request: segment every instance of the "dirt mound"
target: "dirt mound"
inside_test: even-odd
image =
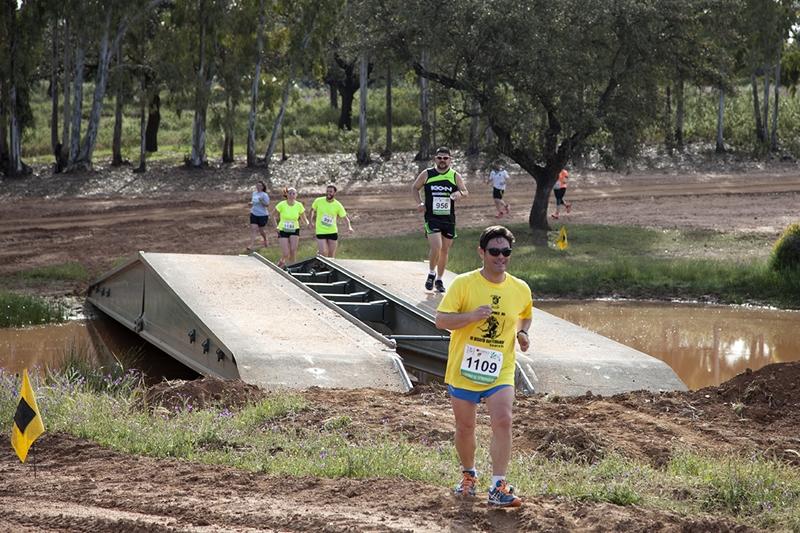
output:
[[[797,391],[800,386],[800,361],[768,365],[756,371],[749,370],[716,387],[709,387],[688,394],[691,400],[701,405],[727,403],[735,413],[761,423],[767,423],[779,420],[800,420],[800,399],[797,395]]]
[[[536,428],[529,431],[528,438],[542,442],[535,450],[550,459],[558,459],[575,462],[594,463],[602,459],[605,455],[605,444],[594,434],[581,427],[565,427],[560,426],[552,428]]]
[[[720,398],[730,402],[739,402],[749,406],[758,406],[772,408],[780,408],[789,405],[793,402],[798,402],[797,390],[800,385],[800,362],[785,363],[768,365],[754,372],[750,369],[717,387],[701,390],[696,394],[709,393],[706,391],[715,391]]]
[[[212,406],[230,410],[239,409],[248,404],[256,403],[268,395],[257,386],[245,383],[239,380],[224,380],[213,377],[205,377],[190,381],[180,380],[164,381],[149,388],[146,392],[144,398],[144,403],[150,410],[160,406],[172,412],[184,410],[200,409]]]

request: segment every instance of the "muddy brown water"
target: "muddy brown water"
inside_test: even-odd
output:
[[[538,301],[537,306],[543,310],[662,360],[669,364],[690,389],[718,385],[749,368],[755,370],[773,362],[800,361],[800,312],[754,308],[624,301]],[[126,366],[141,369],[151,382],[167,379],[192,379],[196,374],[108,317],[99,314],[95,319],[41,327],[0,329],[0,368],[17,373],[23,368],[36,369],[60,366],[70,353],[79,353],[99,366],[119,360]]]
[[[97,366],[106,366],[119,362],[126,368],[137,368],[143,372],[148,383],[152,383],[167,379],[193,379],[199,375],[147,342],[117,322],[99,312],[92,320],[72,320],[63,324],[20,328],[0,328],[0,369],[16,374],[26,367],[32,372],[42,372],[49,368],[61,368],[72,355]]]
[[[800,312],[744,307],[714,306],[698,304],[617,301],[541,301],[536,304],[540,309],[662,360],[670,366],[691,390],[718,385],[750,368],[754,371],[770,363],[800,361]]]

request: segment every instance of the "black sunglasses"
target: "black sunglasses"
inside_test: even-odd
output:
[[[486,250],[491,256],[498,257],[501,253],[505,257],[509,257],[512,252],[512,248],[487,248]]]
[[[448,160],[451,158],[447,156],[436,156],[436,159],[439,160]]]

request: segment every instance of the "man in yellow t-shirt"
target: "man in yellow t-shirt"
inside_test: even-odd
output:
[[[455,418],[455,445],[462,464],[462,478],[455,488],[456,495],[475,496],[478,474],[475,468],[475,426],[478,403],[485,399],[490,415],[492,431],[491,454],[493,475],[488,497],[488,505],[496,507],[519,507],[522,502],[505,478],[511,453],[515,366],[515,340],[524,352],[531,346],[528,334],[532,319],[532,300],[530,288],[525,282],[507,273],[514,242],[514,235],[504,226],[492,226],[485,229],[480,236],[478,251],[483,263],[483,268],[457,276],[437,309],[436,327],[451,330],[445,381],[447,385]]]
[[[349,232],[353,233],[351,222],[344,207],[335,197],[337,190],[335,185],[331,184],[326,187],[326,196],[316,198],[312,204],[312,220],[315,220],[316,230],[316,236],[318,247],[318,253],[323,256],[334,258],[336,252],[338,241],[338,237],[337,218],[343,218],[347,223]]]

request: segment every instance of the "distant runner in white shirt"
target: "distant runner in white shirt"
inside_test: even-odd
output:
[[[492,169],[485,183],[491,182],[493,188],[492,193],[492,197],[497,210],[496,218],[501,218],[510,213],[510,206],[503,198],[509,176],[504,167],[502,160],[496,160],[492,165]]]
[[[258,234],[261,236],[263,247],[268,247],[268,240],[265,227],[268,223],[268,211],[270,200],[269,196],[266,192],[266,184],[259,179],[256,183],[256,190],[252,192],[250,206],[250,226],[251,230],[250,243],[246,251],[253,251],[257,249],[256,242]]]

